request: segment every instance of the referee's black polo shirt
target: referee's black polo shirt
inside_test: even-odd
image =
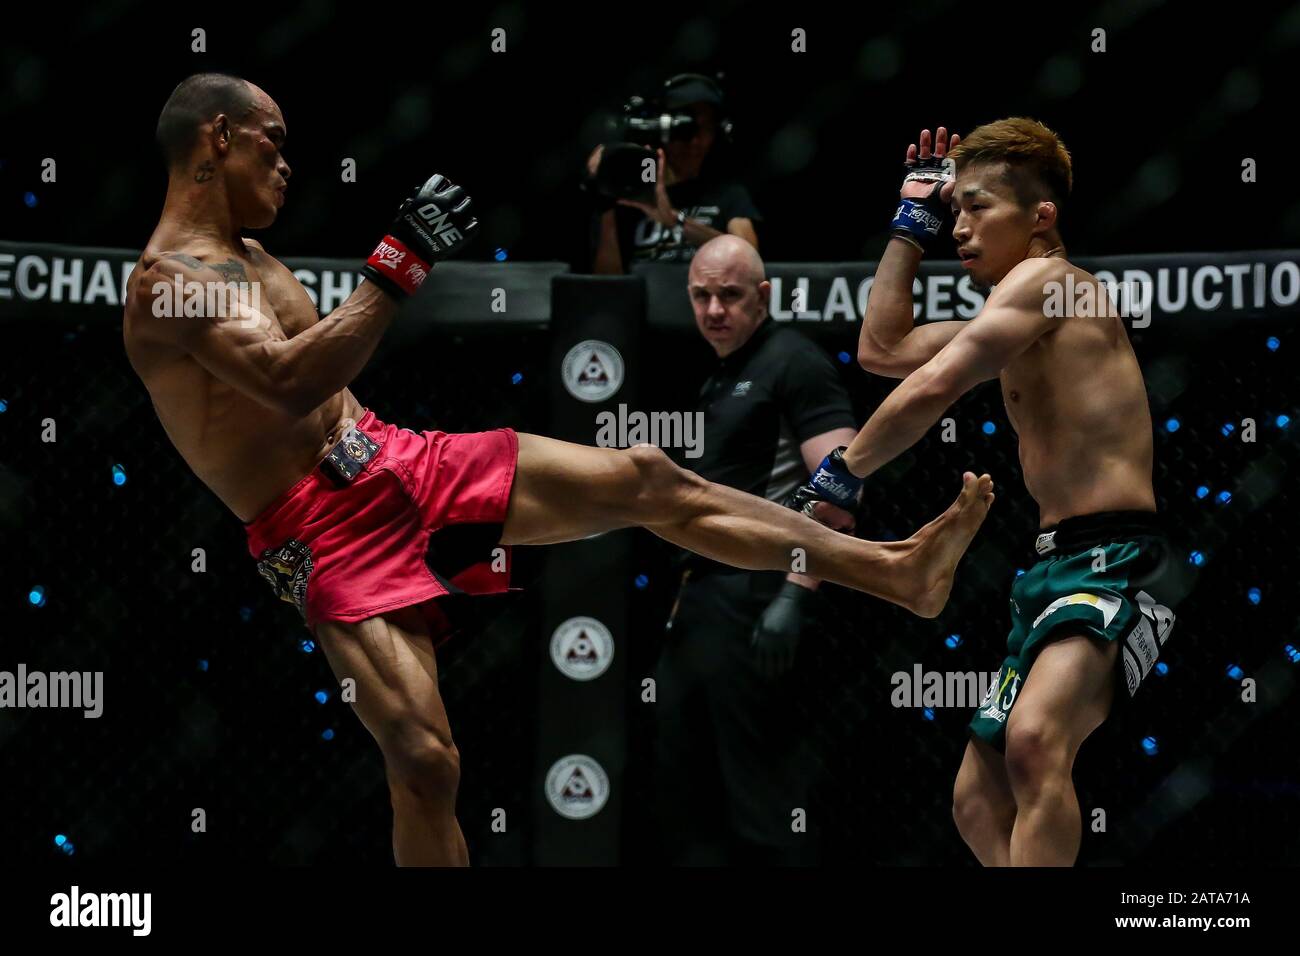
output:
[[[739,350],[719,360],[715,370],[702,387],[695,409],[704,413],[702,456],[682,463],[705,478],[779,503],[809,476],[799,448],[802,442],[835,428],[857,428],[848,395],[833,364],[820,348],[792,329],[776,327],[768,317]]]

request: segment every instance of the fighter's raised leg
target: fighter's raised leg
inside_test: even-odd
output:
[[[967,474],[961,494],[947,511],[904,542],[870,542],[832,531],[810,518],[760,498],[706,480],[674,464],[662,451],[649,445],[616,451],[521,434],[517,469],[502,538],[504,544],[543,544],[574,540],[617,528],[641,526],[684,548],[732,566],[754,570],[789,570],[798,556],[805,558],[804,573],[877,596],[929,618],[938,614],[946,602],[957,564],[986,515],[993,499],[991,478]]]

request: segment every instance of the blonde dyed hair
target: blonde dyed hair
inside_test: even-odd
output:
[[[1054,202],[1059,210],[1068,198],[1072,188],[1072,162],[1070,154],[1057,133],[1038,121],[1024,117],[1011,117],[979,126],[962,139],[950,153],[959,172],[968,165],[1000,162],[1006,164],[1008,180],[1021,204],[1027,206],[1045,199]]]

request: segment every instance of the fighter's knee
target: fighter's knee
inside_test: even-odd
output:
[[[1031,789],[1040,786],[1063,766],[1066,750],[1059,734],[1043,722],[1031,719],[1014,722],[1008,727],[1006,741],[1006,765],[1008,776],[1014,787]]]
[[[993,810],[986,795],[975,786],[959,780],[954,786],[952,800],[952,815],[959,834],[969,843],[986,829],[993,815]]]
[[[676,467],[664,451],[656,446],[643,444],[628,448],[623,452],[636,469],[640,477],[646,480],[663,481],[671,480],[672,474]]]
[[[641,509],[652,512],[662,509],[704,482],[699,476],[675,464],[662,449],[649,445],[639,445],[624,451],[636,472],[637,489],[635,497]]]
[[[460,778],[460,755],[453,741],[429,728],[408,728],[391,731],[380,743],[390,774],[396,782],[419,797],[427,799],[442,799],[456,792]]]
[[[964,834],[972,822],[972,818],[976,811],[976,806],[974,796],[967,787],[959,782],[953,788],[951,811],[954,822],[959,832]]]

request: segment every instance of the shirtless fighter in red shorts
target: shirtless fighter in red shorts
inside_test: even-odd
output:
[[[247,526],[250,551],[273,588],[302,612],[338,678],[356,679],[356,711],[383,751],[394,813],[394,851],[398,864],[466,864],[467,850],[454,813],[460,763],[438,690],[434,647],[446,629],[443,597],[505,592],[510,546],[570,541],[617,528],[642,526],[680,546],[741,568],[789,570],[794,549],[803,548],[808,574],[873,594],[925,616],[936,616],[947,599],[956,565],[985,516],[993,497],[991,479],[968,474],[954,506],[906,541],[875,544],[840,533],[778,505],[705,481],[676,466],[657,448],[601,449],[503,430],[475,434],[419,433],[381,423],[346,387],[365,365],[402,299],[415,292],[432,264],[458,251],[476,227],[465,192],[435,174],[404,205],[362,270],[368,280],[323,320],[290,271],[242,231],[270,226],[284,202],[290,171],[281,153],[287,132],[281,112],[265,91],[234,77],[202,73],[180,83],[163,109],[157,132],[170,168],[164,212],[129,282],[124,325],[125,346],[168,435],[189,466]],[[234,288],[245,290],[232,312],[191,307],[190,291]]]

